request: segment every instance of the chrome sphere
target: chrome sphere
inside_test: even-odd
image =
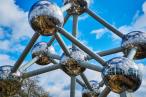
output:
[[[40,65],[46,65],[50,63],[51,63],[49,56],[48,58],[48,53],[51,52],[51,47],[48,47],[46,42],[40,42],[36,44],[35,44],[32,49],[32,58],[36,57],[37,55],[39,58],[39,59],[36,63]]]
[[[125,48],[125,52],[124,50],[125,55],[128,55],[129,50],[133,47],[137,47],[138,48],[137,52],[135,56],[136,59],[141,59],[146,58],[146,33],[144,32],[138,31],[134,31],[129,33],[123,37],[122,46],[123,47]]]
[[[76,76],[85,71],[85,68],[80,66],[81,65],[77,63],[79,62],[82,61],[85,61],[85,57],[86,57],[85,53],[80,50],[77,48],[71,48],[70,51],[70,56],[66,56],[64,53],[62,56],[60,63],[62,66],[62,68],[64,72],[71,76]]]
[[[100,93],[99,84],[97,81],[93,80],[91,80],[90,83],[91,86],[94,91],[90,91],[90,90],[84,87],[82,93],[82,97],[98,97]]]
[[[85,12],[85,11],[88,6],[88,2],[85,0],[64,0],[64,5],[69,4],[67,3],[72,3],[73,5],[68,11],[67,9],[68,14],[72,14],[70,15],[75,14],[76,14],[80,15]]]
[[[117,57],[112,59],[107,62],[108,66],[104,68],[102,72],[103,76],[103,78],[105,81],[105,83],[113,92],[120,93],[125,91],[132,92],[136,91],[140,86],[142,81],[142,75],[136,64],[131,60],[127,58],[121,57]]]
[[[53,3],[48,1],[49,0],[41,0],[39,1],[33,5],[31,9],[30,8],[29,17],[28,15],[29,22],[31,26],[34,30],[42,35],[49,36],[49,35],[53,35],[56,31],[55,26],[57,26],[61,27],[63,25],[64,21],[64,19],[63,14],[61,10],[57,5]]]
[[[21,84],[22,84],[20,80],[20,72],[14,73],[16,74],[11,74],[11,72],[12,66],[6,65],[5,66],[1,66],[0,69],[0,93],[2,96],[3,97],[10,97],[18,93],[21,89]]]

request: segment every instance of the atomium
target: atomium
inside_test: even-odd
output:
[[[76,14],[80,15],[85,12],[85,11],[88,6],[88,2],[85,0],[64,0],[64,5],[68,4],[69,3],[73,4],[73,6],[69,9],[67,10],[68,14],[73,15],[71,14]]]
[[[116,57],[118,58],[114,58],[108,61],[107,62],[108,66],[104,68],[103,73],[102,71],[103,77],[104,81],[105,79],[105,84],[110,87],[111,90],[117,93],[120,93],[125,91],[132,92],[136,91],[140,86],[142,81],[142,76],[140,71],[134,62],[128,59],[129,58],[120,57]]]
[[[37,64],[42,65],[46,65],[50,63],[51,63],[50,59],[48,55],[49,52],[51,52],[51,47],[48,47],[46,42],[40,42],[36,44],[35,44],[33,48],[32,49],[32,58],[37,57],[38,55],[39,58],[36,62]]]
[[[107,97],[110,92],[114,92],[120,95],[120,97],[124,97],[121,95],[127,95],[127,93],[132,93],[138,90],[141,84],[142,80],[142,75],[140,70],[137,65],[134,61],[138,59],[146,58],[146,33],[139,31],[134,31],[129,33],[125,35],[114,27],[108,23],[108,22],[101,18],[88,8],[88,4],[86,0],[64,0],[62,8],[60,7],[54,3],[53,3],[48,0],[40,0],[34,4],[30,10],[28,18],[30,25],[35,32],[33,36],[28,44],[16,62],[13,67],[7,66],[0,67],[0,93],[7,95],[5,97],[10,94],[10,97],[18,92],[21,88],[21,80],[59,69],[64,71],[70,78],[71,85],[70,86],[70,97],[75,97],[76,82],[83,87],[82,97]],[[93,51],[82,42],[77,39],[78,29],[78,18],[82,13],[86,13],[108,29],[121,38],[122,42],[120,46],[107,50],[99,52]],[[102,81],[98,83],[99,82],[93,81],[89,81],[84,71],[88,69],[93,70],[101,73],[102,77]],[[65,24],[71,16],[73,16],[72,23],[72,35],[63,28]],[[108,61],[106,61],[103,57],[111,54],[115,54],[120,52],[124,52],[124,56],[115,57]],[[51,50],[52,44],[56,49],[56,43],[52,43],[57,41],[63,52],[61,57],[59,54],[60,49],[55,51],[59,51],[54,54]],[[29,67],[35,63],[42,65],[48,65],[43,68],[35,69],[37,70],[27,71]],[[50,40],[48,43],[44,42],[35,43],[40,36],[49,36]],[[27,55],[32,48],[32,59],[26,64],[22,65]],[[70,41],[66,44],[64,38]],[[83,81],[83,82],[78,79],[79,75]],[[21,71],[20,75],[16,72]],[[21,70],[20,68],[21,64],[23,69]],[[102,91],[99,89],[104,88]],[[48,64],[52,62],[52,65]],[[42,39],[46,41],[43,37]]]
[[[71,48],[70,51],[70,56],[68,56],[64,54],[62,56],[60,63],[62,66],[63,71],[69,75],[74,76],[76,76],[80,74],[85,71],[85,68],[80,66],[81,65],[77,62],[84,61],[85,61],[86,54],[82,51],[75,47],[76,48]]]
[[[146,33],[144,32],[138,31],[135,31],[131,32],[125,35],[122,42],[122,47],[125,48],[125,52],[124,50],[125,55],[128,55],[129,50],[134,47],[136,47],[138,49],[136,54],[135,57],[137,59],[142,59],[146,57]]]
[[[49,0],[41,0],[39,1],[33,5],[29,13],[28,19],[31,26],[34,30],[42,35],[48,36],[49,35],[53,35],[56,31],[55,26],[57,26],[62,27],[64,20],[63,14],[61,10],[57,5],[53,3],[48,1]]]
[[[99,83],[97,81],[93,80],[91,80],[90,82],[91,88],[92,86],[93,91],[91,91],[88,89],[84,87],[83,86],[82,97],[98,97],[100,93],[101,90],[99,88]]]
[[[1,66],[0,69],[0,94],[2,94],[2,97],[7,97],[12,96],[18,93],[21,88],[21,82],[19,76],[20,78],[20,72],[15,73],[11,74],[10,75],[12,66],[8,65],[4,65],[6,66]]]

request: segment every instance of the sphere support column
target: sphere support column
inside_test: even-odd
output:
[[[131,93],[125,92],[124,92],[120,94],[120,97],[133,97]]]

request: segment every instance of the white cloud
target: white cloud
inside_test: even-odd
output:
[[[125,34],[130,32],[133,31],[139,31],[137,30],[146,32],[146,20],[145,22],[146,18],[146,3],[145,1],[142,7],[143,12],[144,14],[143,15],[139,15],[139,11],[136,12],[133,18],[133,20],[131,24],[129,25],[124,25],[118,28],[118,30]],[[101,28],[103,29],[95,30],[92,31],[92,34],[94,31],[94,34],[95,32],[97,37],[97,39],[103,36],[105,32],[106,32],[108,31],[104,29],[106,28]],[[117,40],[118,39],[119,41],[120,38],[116,35],[111,32],[111,36],[113,40]],[[96,32],[96,31],[98,32],[98,31],[101,33],[97,33]]]
[[[90,33],[92,34],[96,34],[96,39],[100,39],[108,30],[105,28],[100,28],[102,29],[94,30]]]
[[[25,38],[23,37],[28,37],[28,40],[32,35],[34,33],[29,25],[27,18],[28,16],[28,12],[25,12],[18,7],[15,3],[15,0],[2,0],[0,4],[0,14],[1,12],[0,19],[0,36],[1,34],[0,38],[1,37],[5,39],[1,40],[0,39],[0,44],[1,42],[2,46],[0,46],[0,49],[7,51],[11,52],[10,51],[9,48],[11,48],[11,51],[19,51],[19,52],[23,50],[24,48],[24,46],[23,45],[19,43],[20,39]],[[11,29],[11,31],[9,31],[3,28],[7,28],[6,27]],[[5,38],[6,37],[8,37],[5,35],[9,35],[9,38]]]
[[[31,33],[32,31],[30,27],[27,19],[28,15],[28,13],[27,13],[22,10],[16,5],[14,0],[2,0],[0,4],[0,14],[1,12],[0,21],[0,25],[3,26],[9,27],[11,28],[13,33],[13,37],[14,39],[19,38],[20,38],[25,35],[26,36],[30,37],[33,34]]]
[[[0,62],[1,62],[0,66],[7,65],[11,65],[12,66],[14,62],[15,61],[11,60],[10,56],[9,56],[5,54],[1,55],[0,56]]]
[[[120,27],[119,30],[124,33],[127,33],[133,31],[139,31],[137,30],[146,32],[146,20],[145,22],[146,18],[146,3],[145,1],[142,7],[143,12],[144,14],[140,16],[140,14],[138,17],[138,13],[137,11],[134,17],[134,23],[133,21],[131,25],[125,25]],[[136,15],[136,19],[135,17]]]
[[[88,18],[89,17],[86,13],[85,15],[81,15],[79,18],[79,20],[84,20]]]
[[[11,43],[7,40],[3,41],[0,41],[1,46],[0,47],[2,50],[8,50],[9,48],[9,43]]]

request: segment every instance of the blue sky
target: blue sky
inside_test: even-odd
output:
[[[13,65],[25,47],[29,41],[34,32],[29,25],[27,17],[28,17],[28,13],[31,6],[38,0],[0,0],[0,14],[1,12],[0,19],[0,45],[1,43],[0,50],[0,60],[2,64],[8,64]],[[134,30],[138,30],[145,31],[146,33],[146,1],[144,0],[87,0],[91,2],[89,8],[91,9],[97,14],[103,18],[118,29],[119,30],[124,33],[127,33]],[[78,38],[86,45],[90,47],[91,49],[95,51],[99,51],[106,50],[110,48],[119,47],[121,42],[121,39],[106,29],[99,23],[85,13],[85,14],[81,15],[79,19],[79,34]],[[43,81],[41,81],[42,86],[43,86],[55,97],[68,97],[69,92],[68,87],[70,82],[68,77],[61,71],[56,71],[54,72],[48,73],[42,77]],[[135,95],[138,97],[142,97],[140,94],[146,93],[146,89],[144,89],[146,86],[146,77],[144,74],[144,80],[141,88],[137,91]],[[89,71],[87,75],[90,79],[95,79],[100,80],[100,74],[98,73],[99,74],[98,78],[96,72]],[[72,18],[71,17],[65,26],[65,29],[70,32],[72,31],[71,26],[72,22]],[[58,44],[55,42],[53,45],[56,51],[55,52],[59,53],[61,56],[61,50]],[[142,60],[137,62],[142,64],[139,66],[144,69],[146,68],[145,64],[146,62],[145,60]],[[47,41],[51,38],[49,37],[41,37],[37,40],[40,41]],[[55,2],[60,6],[62,6],[62,0],[51,0]],[[105,57],[105,59],[109,59],[116,56],[121,56],[121,54],[117,54],[111,56]],[[31,55],[30,52],[25,61],[25,62],[29,61],[31,59]],[[63,36],[63,38],[68,46],[70,46],[70,42],[66,39]],[[80,89],[79,88],[76,95],[80,95]],[[63,78],[55,78],[57,77],[54,77],[59,75],[63,76],[61,77]],[[48,84],[48,87],[43,85]],[[143,73],[146,74],[145,70]],[[62,84],[62,83],[66,83],[67,84]],[[110,95],[113,97],[113,94]],[[58,96],[56,95],[61,94]],[[57,88],[60,87],[60,89]]]

